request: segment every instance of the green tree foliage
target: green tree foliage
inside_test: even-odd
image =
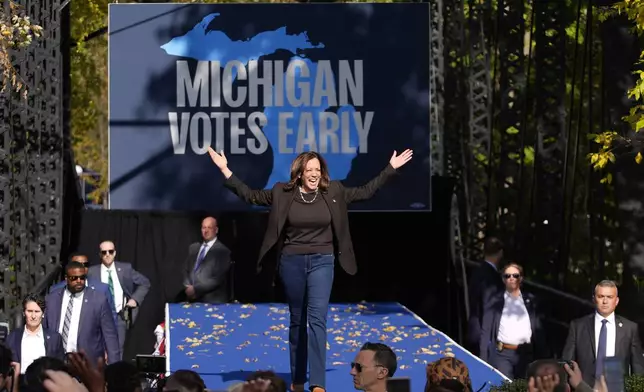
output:
[[[616,161],[615,152],[617,148],[625,148],[636,153],[633,158],[637,164],[641,164],[643,160],[642,151],[643,144],[640,131],[644,128],[644,70],[639,69],[634,72],[638,77],[634,86],[628,90],[627,95],[634,102],[628,115],[622,118],[627,122],[635,133],[636,137],[632,138],[623,135],[611,130],[603,132],[597,135],[590,135],[593,141],[599,145],[599,151],[587,154],[591,164],[595,170],[603,170],[611,163]],[[626,15],[633,24],[635,33],[640,36],[644,34],[644,0],[624,0],[614,5],[611,10],[603,15],[603,19],[616,15]],[[611,173],[606,173],[601,181],[609,183],[613,180]],[[644,65],[644,50],[637,64],[639,66]]]

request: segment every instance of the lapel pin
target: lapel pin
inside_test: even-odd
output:
[[[117,267],[117,271],[121,271],[121,270],[120,266],[118,269]]]
[[[50,339],[50,336],[48,335],[47,334],[46,339]]]
[[[621,322],[617,325],[620,327],[624,326],[623,325]]]
[[[331,200],[335,203],[337,201],[334,199]]]

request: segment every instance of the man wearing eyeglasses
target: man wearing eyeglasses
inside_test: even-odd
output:
[[[66,268],[66,286],[51,292],[46,298],[47,307],[43,324],[45,328],[58,331],[62,336],[65,352],[76,352],[84,350],[91,360],[96,361],[107,353],[108,364],[117,362],[122,358],[118,342],[118,337],[110,305],[106,296],[92,287],[86,287],[86,270],[83,264],[75,262],[69,262]]]
[[[98,280],[93,280],[88,277],[85,282],[86,287],[91,287],[104,294],[107,298],[109,303],[112,310],[114,320],[115,324],[117,320],[117,314],[114,302],[113,296],[109,295],[110,293],[108,285],[103,283]],[[69,257],[68,262],[77,262],[84,265],[85,269],[85,274],[87,274],[89,270],[89,264],[88,259],[86,255],[80,253],[74,252]],[[67,282],[64,280],[52,286],[49,292],[52,292],[56,290],[66,286]]]
[[[138,313],[138,309],[148,292],[150,287],[150,282],[146,277],[135,270],[131,264],[118,261],[115,261],[116,251],[113,241],[103,241],[99,247],[100,251],[101,265],[90,266],[88,275],[91,279],[100,281],[107,284],[110,294],[114,298],[114,302],[117,314],[117,327],[120,351],[123,352],[124,343],[128,326],[125,320],[129,318],[128,310],[131,310],[131,316],[130,321],[132,325],[135,321]]]
[[[502,278],[505,285],[505,290],[491,298],[493,303],[485,310],[481,329],[480,348],[480,357],[498,370],[510,379],[525,377],[528,364],[535,358],[543,358],[547,356],[545,340],[540,318],[537,313],[534,296],[521,290],[521,284],[523,280],[523,268],[517,264],[512,263],[505,266],[502,272]]]
[[[367,392],[387,392],[387,380],[393,376],[397,368],[397,362],[395,354],[391,348],[381,343],[371,343],[367,342],[361,348],[351,365],[351,369],[350,374],[352,375],[355,389]]]

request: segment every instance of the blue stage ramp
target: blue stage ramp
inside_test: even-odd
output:
[[[189,369],[199,373],[209,389],[222,390],[243,380],[254,371],[270,369],[291,384],[288,345],[289,312],[286,304],[227,304],[223,305],[195,304],[168,304],[166,308],[167,343],[166,350],[169,370]],[[330,304],[328,316],[327,391],[353,390],[353,383],[350,374],[350,365],[360,347],[367,341],[384,343],[393,348],[399,360],[395,377],[409,377],[412,382],[412,392],[423,391],[426,380],[425,365],[444,356],[455,356],[469,367],[474,391],[487,384],[481,391],[487,391],[490,385],[499,385],[506,379],[497,371],[458,345],[446,335],[423,322],[419,317],[398,303],[362,303],[358,304]]]

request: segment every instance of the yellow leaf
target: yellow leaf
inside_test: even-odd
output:
[[[641,152],[638,152],[638,153],[635,158],[635,160],[637,164],[641,164],[641,163],[643,159],[643,157]]]

